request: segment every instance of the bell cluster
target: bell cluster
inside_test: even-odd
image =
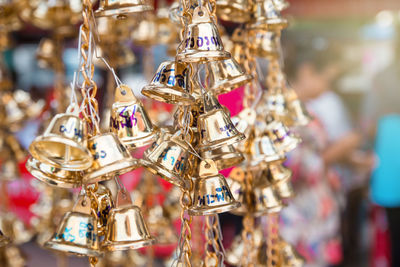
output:
[[[44,130],[29,146],[30,156],[25,165],[30,174],[42,182],[35,186],[45,192],[34,209],[42,217],[34,226],[40,230],[38,237],[40,245],[53,251],[89,257],[91,266],[107,266],[107,262],[124,262],[125,266],[146,260],[135,250],[155,244],[178,244],[170,262],[171,266],[223,266],[224,262],[234,266],[302,266],[304,262],[291,245],[281,238],[278,232],[265,231],[273,226],[271,218],[279,218],[279,213],[294,194],[291,183],[292,171],[285,166],[286,155],[301,142],[293,128],[306,126],[311,119],[304,106],[286,80],[282,64],[281,33],[289,24],[280,12],[288,7],[286,0],[180,0],[169,5],[164,1],[159,1],[157,11],[147,0],[100,0],[98,10],[91,10],[95,1],[85,0],[46,1],[9,0],[0,6],[0,49],[7,47],[7,35],[20,26],[15,11],[20,10],[18,16],[40,28],[53,31],[52,37],[41,41],[37,54],[39,64],[60,74],[55,88],[58,105]],[[78,29],[74,25],[83,19],[80,35],[89,39],[81,40],[79,50],[88,50],[81,57],[83,67],[93,66],[109,70],[118,85],[106,94],[112,100],[106,108],[108,125],[101,127],[96,124],[99,119],[93,88],[95,83],[88,87],[90,79],[85,75],[85,82],[79,89],[82,95],[76,96],[76,82],[68,89],[63,84],[63,68],[60,51],[63,39],[76,35]],[[123,40],[132,40],[136,46],[150,47],[157,44],[167,45],[167,53],[174,58],[160,64],[150,82],[140,92],[151,100],[175,105],[174,113],[166,120],[153,121],[145,106],[130,87],[119,80],[114,70],[131,64],[137,60]],[[9,150],[12,157],[1,165],[16,170],[12,162],[22,159],[24,153],[14,135],[24,121],[39,115],[43,106],[42,102],[34,102],[27,93],[12,90],[12,83],[3,67],[0,71],[0,129],[4,141],[0,145]],[[220,245],[222,238],[217,214],[226,212],[243,217],[243,233],[235,237],[232,245],[226,253]],[[158,176],[174,186],[164,203],[151,208],[146,222],[138,203],[146,206],[146,201],[136,200],[163,189],[153,177]],[[201,251],[191,250],[191,228],[192,216],[210,219],[206,233],[194,231],[193,235],[203,235],[209,244]],[[141,186],[131,195],[118,177],[140,167],[146,168]],[[243,95],[233,100],[244,108],[232,118],[229,110],[219,102],[219,95],[228,94],[239,87]],[[179,208],[182,226],[179,240],[173,229],[172,220],[179,218]],[[226,32],[220,21],[227,21],[238,25],[230,37]],[[268,61],[267,74],[261,74],[258,67],[260,58]],[[0,232],[0,246],[4,246],[12,240]],[[70,201],[75,188],[80,191],[74,204]],[[219,172],[230,168],[230,174],[226,177]],[[134,157],[140,149],[145,150],[142,157]],[[158,228],[156,237],[149,229]],[[72,99],[68,104],[64,99]]]

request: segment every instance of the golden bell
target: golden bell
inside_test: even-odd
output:
[[[273,185],[278,195],[281,199],[286,199],[294,197],[295,193],[293,189],[293,187],[291,182],[288,178],[288,180],[279,182]]]
[[[92,165],[93,161],[89,151],[87,148],[87,142],[86,137],[87,133],[86,124],[78,117],[77,110],[74,114],[67,111],[67,113],[56,115],[51,121],[43,135],[36,137],[29,147],[29,151],[34,158],[44,163],[55,167],[72,171],[81,171],[87,169]]]
[[[116,175],[126,173],[139,167],[138,160],[134,159],[114,133],[104,133],[92,137],[88,141],[88,147],[94,159],[91,167],[87,170],[85,172],[83,179],[84,184],[112,179]]]
[[[271,162],[276,161],[282,159],[283,155],[277,151],[277,150],[275,146],[269,137],[269,136],[265,135],[264,136],[256,137],[254,140],[250,141],[250,151],[251,157],[252,155],[251,161],[258,165],[259,163],[264,162]]]
[[[227,59],[231,57],[229,52],[225,51],[222,43],[218,29],[214,22],[211,19],[207,9],[199,6],[194,9],[192,19],[190,23],[185,30],[185,34],[178,48],[178,52],[176,58],[179,61],[188,62],[200,62],[222,60]]]
[[[140,163],[151,172],[160,176],[167,181],[173,184],[178,186],[182,186],[184,182],[182,179],[186,169],[186,165],[189,155],[190,157],[188,144],[180,137],[175,135],[168,139],[164,140],[159,143],[152,151],[144,155],[144,158],[140,160]]]
[[[268,30],[266,29],[282,29],[288,27],[288,21],[282,17],[273,0],[257,0],[253,8],[254,16],[254,22],[249,27],[254,29],[255,28]]]
[[[229,168],[233,166],[235,166],[242,162],[244,159],[243,154],[235,149],[232,145],[226,145],[228,146],[223,146],[214,150],[207,150],[202,152],[201,154],[202,158],[208,159],[212,159],[216,164],[218,169],[221,170]]]
[[[35,1],[23,0],[18,2],[21,10],[20,15],[25,21],[29,21],[36,26],[43,29],[51,29],[58,35],[70,36],[76,34],[76,28],[73,26],[81,20],[82,2],[78,0],[56,0],[52,1],[42,0]]]
[[[101,0],[99,8],[95,13],[96,18],[97,17],[110,16],[114,16],[118,19],[126,19],[128,15],[130,15],[153,10],[152,6],[144,0]]]
[[[180,104],[189,105],[194,103],[194,99],[189,93],[189,77],[190,69],[184,64],[173,61],[166,61],[161,63],[157,71],[150,84],[146,86],[142,89],[142,94],[146,96],[155,100],[167,103],[174,104]]]
[[[294,126],[304,126],[308,124],[313,118],[312,117],[308,112],[304,104],[298,97],[295,91],[291,88],[285,87],[284,95],[288,104],[289,115],[290,115],[292,120],[291,123]]]
[[[132,204],[129,194],[123,190],[119,190],[118,195],[117,193],[116,207],[112,209],[108,217],[106,235],[101,248],[111,251],[120,250],[136,249],[154,244],[155,240],[150,235],[147,227],[142,216],[140,208]]]
[[[243,216],[252,211],[252,209],[254,201],[254,195],[251,191],[250,194],[250,198],[249,200],[246,196],[246,190],[243,181],[236,180],[236,178],[233,178],[232,172],[236,172],[234,168],[231,172],[227,181],[231,191],[234,199],[241,204],[238,208],[234,209],[229,212],[231,213],[238,216]]]
[[[0,231],[0,247],[3,247],[10,243],[10,239],[3,234],[4,233]]]
[[[301,139],[293,134],[281,121],[274,120],[268,124],[267,127],[267,131],[273,143],[276,147],[280,153],[286,153],[296,148],[297,146],[301,141]]]
[[[232,1],[224,0],[218,0],[216,1],[217,7],[217,16],[221,19],[227,21],[231,21],[237,23],[244,23],[249,21],[250,19],[251,14],[250,9],[251,6],[248,0],[236,0]]]
[[[40,42],[36,53],[36,57],[39,67],[44,68],[51,68],[55,66],[56,62],[56,46],[55,42],[51,39],[47,38],[43,38]]]
[[[161,7],[157,9],[157,13],[156,22],[158,28],[157,31],[157,35],[156,40],[158,44],[163,44],[167,45],[175,42],[178,37],[178,32],[176,27],[173,23],[169,18],[169,10],[165,7]],[[176,53],[176,48],[175,51]]]
[[[52,238],[44,244],[44,247],[49,249],[73,254],[79,256],[99,257],[102,253],[99,249],[99,238],[97,232],[97,218],[95,212],[91,210],[91,200],[82,194],[79,198],[72,211],[65,214],[56,232]]]
[[[305,259],[301,256],[298,253],[292,245],[283,240],[281,240],[279,244],[279,266],[296,267],[300,267],[304,266],[305,262]]]
[[[11,93],[10,92],[6,92],[0,96],[0,106],[1,112],[4,117],[0,123],[0,124],[14,132],[20,129],[22,125],[22,122],[26,119],[26,115],[23,109],[21,109]]]
[[[80,172],[72,171],[65,170],[48,165],[37,160],[31,157],[27,160],[26,165],[27,170],[36,178],[50,186],[55,186],[63,188],[76,188],[81,186],[82,180],[82,175]]]
[[[157,41],[158,26],[153,15],[148,15],[150,16],[146,16],[146,19],[141,20],[137,26],[133,29],[131,37],[134,45],[140,46],[149,47],[156,44],[158,40]]]
[[[252,76],[244,72],[236,61],[232,58],[221,61],[213,61],[206,63],[210,74],[210,81],[208,85],[209,90],[213,91],[217,95],[227,93],[245,84],[251,80]]]
[[[135,55],[130,48],[122,44],[116,42],[111,44],[103,44],[96,47],[96,53],[97,57],[93,58],[93,62],[97,67],[106,69],[107,67],[102,58],[106,59],[110,65],[116,68],[122,68],[128,66],[133,65],[137,60]]]
[[[146,156],[155,150],[154,149],[158,146],[164,141],[169,140],[171,136],[172,138],[173,132],[173,128],[171,127],[162,127],[159,129],[159,133],[157,139],[151,145],[151,146],[144,151],[144,157],[148,157]]]
[[[155,236],[158,245],[174,244],[179,241],[176,235],[175,229],[173,225],[170,217],[163,205],[157,205],[149,209],[148,214],[148,218],[147,220],[150,231]]]
[[[290,6],[289,2],[288,2],[285,0],[273,0],[274,3],[276,8],[277,8],[277,10],[281,11],[288,8]]]
[[[200,163],[199,176],[195,178],[194,185],[194,194],[192,206],[189,208],[188,213],[192,215],[201,215],[199,216],[209,215],[226,212],[238,208],[241,204],[235,200],[230,190],[228,183],[223,175],[219,174],[215,162],[209,159],[206,159]]]
[[[111,112],[110,127],[111,131],[116,134],[121,142],[129,148],[135,148],[145,146],[153,142],[157,137],[157,128],[153,126],[141,102],[134,96],[132,89],[125,85],[121,85],[116,88],[114,101]]]
[[[33,229],[26,226],[26,224],[13,213],[9,212],[5,212],[0,215],[0,228],[7,237],[11,240],[13,244],[17,245],[25,243],[31,240],[34,234]]]
[[[95,197],[98,204],[94,207],[93,208],[97,215],[97,223],[98,221],[97,227],[97,231],[99,235],[103,236],[106,232],[107,221],[111,210],[114,208],[114,203],[112,193],[110,189],[105,185],[101,183],[98,183],[98,185],[89,185],[88,187],[93,189],[93,196]]]
[[[250,51],[256,56],[266,58],[270,57],[271,58],[277,58],[280,54],[280,32],[275,30],[276,31],[267,31],[255,29],[256,30],[252,29],[248,31],[249,45]]]
[[[255,186],[254,190],[255,204],[255,210],[254,215],[257,216],[262,216],[269,213],[273,213],[278,212],[282,209],[282,205],[281,201],[275,191],[273,186],[268,182],[264,180],[264,184],[259,186]]]
[[[211,92],[207,92],[204,96],[204,113],[198,117],[198,130],[200,134],[199,147],[200,151],[210,150],[214,150],[220,147],[230,145],[239,142],[245,138],[244,134],[241,133],[236,129],[229,116],[221,106],[216,98]]]

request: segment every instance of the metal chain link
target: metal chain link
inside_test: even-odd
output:
[[[219,263],[219,259],[216,253],[216,249],[220,248],[219,247],[217,236],[215,232],[214,231],[214,224],[216,220],[215,219],[214,215],[210,215],[205,217],[206,226],[205,237],[206,240],[205,247],[206,256],[204,262],[205,267],[218,267]],[[217,245],[217,248],[214,246]]]
[[[83,76],[84,80],[81,86],[81,92],[83,99],[83,105],[82,112],[83,116],[89,127],[89,136],[94,135],[99,133],[99,127],[98,122],[95,118],[93,121],[93,113],[98,114],[98,103],[96,99],[97,89],[97,85],[93,79],[94,73],[94,65],[91,59],[93,47],[91,46],[92,42],[91,38],[93,38],[91,34],[91,26],[94,23],[91,23],[92,15],[92,2],[89,0],[83,0],[83,7],[82,11],[83,21],[80,32],[81,45],[80,49],[80,53],[82,60],[80,67],[80,72]]]
[[[279,213],[273,213],[268,215],[267,220],[268,218],[267,233],[267,267],[273,267],[278,265],[279,255],[278,247],[279,241]]]
[[[243,255],[241,263],[242,266],[250,266],[248,267],[254,266],[253,256],[255,251],[254,236],[255,220],[251,213],[249,212],[243,217],[243,221],[242,239],[244,242],[244,248]],[[251,196],[252,198],[252,189],[253,177],[252,172],[248,171],[244,180],[245,194],[245,200],[249,208],[252,202]]]

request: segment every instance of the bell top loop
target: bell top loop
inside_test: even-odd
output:
[[[122,84],[116,88],[115,93],[115,97],[114,101],[117,102],[138,102],[138,100],[134,94],[132,89],[128,86],[124,84]]]
[[[126,189],[124,188],[120,188],[117,193],[116,202],[116,207],[118,208],[120,207],[132,205],[132,201],[130,196]]]
[[[205,112],[209,112],[216,109],[222,109],[222,107],[221,105],[215,96],[210,91],[203,95],[204,109]]]
[[[80,110],[78,104],[76,103],[71,103],[67,108],[66,112],[67,114],[71,114],[75,116],[79,117]]]
[[[211,19],[207,8],[203,6],[199,6],[195,8],[193,12],[192,21],[193,24],[196,23],[211,22]]]
[[[73,208],[73,212],[78,212],[90,215],[92,214],[91,204],[91,200],[87,195],[83,194],[79,196]]]
[[[212,159],[205,159],[200,162],[199,172],[199,176],[201,177],[205,177],[218,175],[218,171],[217,167],[215,163]]]

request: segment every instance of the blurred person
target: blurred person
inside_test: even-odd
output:
[[[287,237],[296,243],[301,252],[309,261],[308,266],[331,266],[339,264],[342,260],[340,225],[340,213],[345,197],[339,191],[346,191],[350,183],[342,180],[352,180],[347,174],[345,178],[343,172],[335,166],[344,162],[351,164],[364,164],[364,154],[356,153],[361,141],[361,135],[354,130],[349,119],[346,109],[341,100],[331,89],[332,84],[338,73],[337,55],[328,49],[318,50],[307,48],[303,51],[296,49],[296,55],[290,58],[295,60],[289,63],[289,80],[301,99],[305,102],[310,112],[316,118],[308,126],[298,130],[304,143],[290,155],[288,163],[294,171],[294,183],[296,196],[287,209],[283,210],[282,218],[286,226],[292,225],[293,229],[289,227],[284,227]],[[297,228],[299,221],[303,222],[301,230]],[[311,210],[310,207],[318,207]]]
[[[400,26],[397,24],[397,35],[394,44],[395,52],[392,63],[375,76],[374,87],[369,93],[366,98],[365,105],[365,115],[366,128],[370,134],[370,139],[373,140],[375,153],[377,158],[376,166],[372,174],[370,186],[372,201],[376,204],[385,208],[390,238],[391,248],[391,266],[396,267],[400,267],[400,161],[399,153],[400,149],[400,91],[399,87],[400,81]]]

